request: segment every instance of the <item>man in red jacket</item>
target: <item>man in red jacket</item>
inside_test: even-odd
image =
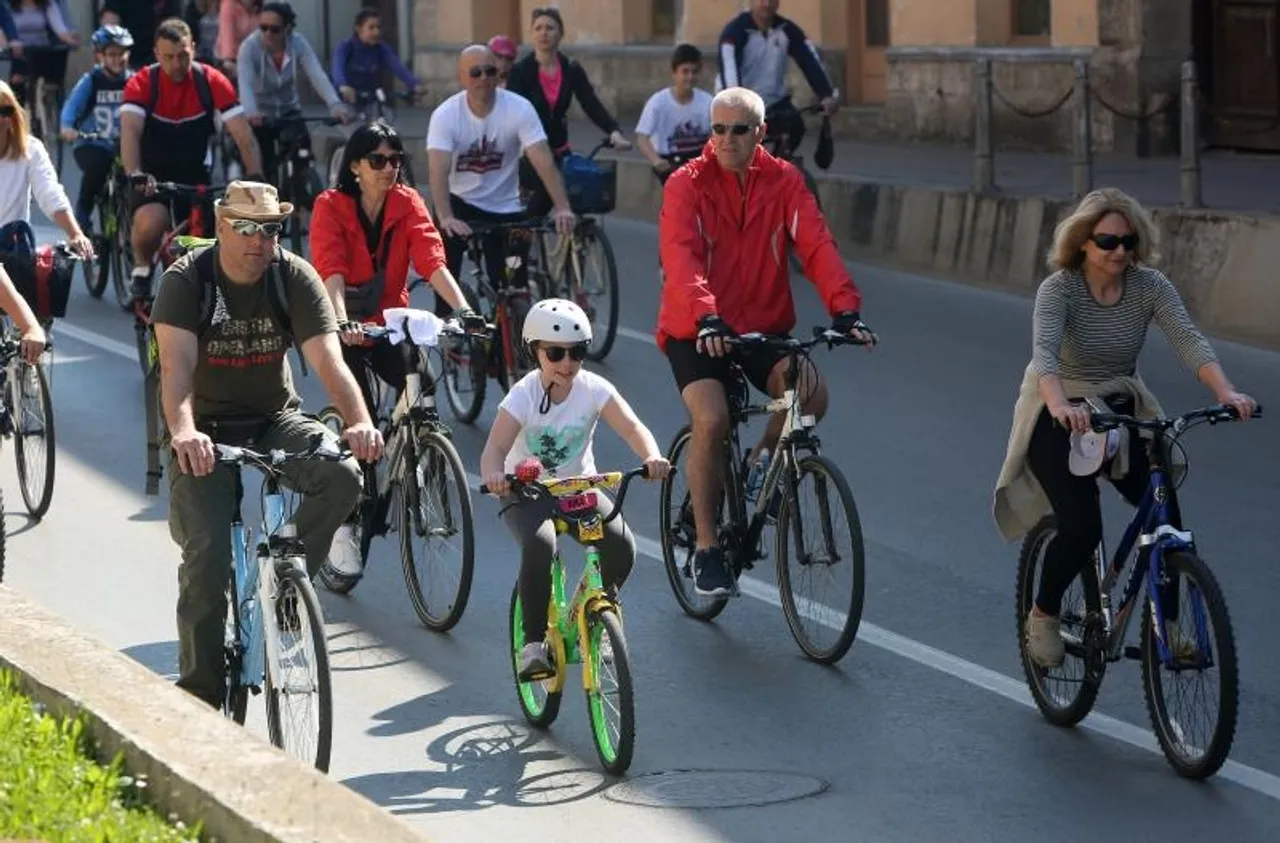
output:
[[[754,92],[737,86],[720,92],[712,101],[712,137],[700,155],[670,177],[665,186],[659,227],[661,262],[665,275],[656,341],[667,356],[691,417],[692,435],[686,468],[697,535],[694,574],[696,592],[711,596],[732,594],[734,583],[717,542],[717,519],[721,488],[719,449],[730,425],[726,388],[730,377],[729,359],[735,359],[755,388],[779,398],[784,392],[787,361],[784,355],[768,351],[738,352],[723,341],[739,333],[789,334],[797,320],[789,283],[788,250],[794,248],[808,278],[816,285],[833,319],[833,329],[865,343],[877,340],[859,316],[861,296],[845,268],[826,223],[799,170],[759,147],[765,133],[763,100]],[[829,401],[825,384],[816,369],[805,366],[798,387],[805,413],[822,417]],[[777,443],[785,418],[774,415],[748,461]]]

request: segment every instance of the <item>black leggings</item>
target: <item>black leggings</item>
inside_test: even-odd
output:
[[[92,144],[86,143],[73,148],[73,157],[82,172],[82,180],[76,204],[75,215],[82,228],[87,232],[92,231],[92,218],[95,201],[105,188],[116,154],[111,150]]]
[[[1042,410],[1032,434],[1027,456],[1029,467],[1045,491],[1058,522],[1057,533],[1046,549],[1036,604],[1045,614],[1059,616],[1063,594],[1090,561],[1104,534],[1097,476],[1081,477],[1071,473],[1068,462],[1070,433],[1056,423],[1047,408]],[[1119,479],[1109,477],[1110,464],[1105,462],[1101,471],[1131,506],[1138,506],[1149,484],[1149,464],[1143,439],[1133,433],[1129,438],[1129,472]],[[1167,618],[1176,616],[1176,588],[1169,590],[1162,602]],[[1180,529],[1181,520],[1175,500],[1171,501],[1170,520]],[[1117,407],[1116,411],[1130,413],[1133,409]]]
[[[512,275],[510,286],[516,289],[526,289],[528,285],[527,261],[530,241],[516,232],[497,232],[484,238],[483,255],[486,276],[495,289],[502,289],[505,276],[505,262],[508,255],[521,257],[521,265]],[[475,223],[512,222],[527,219],[529,215],[523,212],[511,213],[495,213],[482,210],[450,194],[449,201],[453,215],[462,222]],[[466,251],[467,238],[445,237],[444,243],[448,268],[453,277],[458,278]],[[436,292],[435,297],[435,315],[446,318],[452,313],[448,305]]]
[[[523,625],[526,642],[545,640],[551,589],[551,566],[556,547],[557,536],[550,514],[550,501],[541,500],[533,502],[521,502],[504,510],[503,518],[521,548],[521,563],[519,589],[523,612]],[[630,574],[636,555],[634,538],[621,516],[605,525],[603,539],[598,542],[602,579],[606,590],[619,590]],[[613,511],[612,504],[602,492],[597,491],[597,510],[603,519]],[[515,500],[512,496],[504,496],[501,503],[505,508]],[[566,590],[573,587],[572,582],[566,582]],[[569,535],[577,535],[572,529]]]

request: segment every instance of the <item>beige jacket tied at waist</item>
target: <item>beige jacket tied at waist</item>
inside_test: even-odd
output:
[[[1039,376],[1032,364],[1028,364],[1014,409],[1013,420],[1004,463],[995,487],[993,513],[998,529],[1007,542],[1023,538],[1051,508],[1043,488],[1030,469],[1026,457],[1033,430],[1044,404],[1038,390]],[[1135,417],[1154,418],[1163,414],[1159,404],[1138,374],[1097,382],[1063,379],[1062,386],[1068,399],[1074,399],[1126,393],[1135,399]],[[1128,471],[1128,430],[1123,428],[1118,452],[1112,461],[1110,473],[1112,477],[1123,477]],[[1184,461],[1178,453],[1173,456],[1173,474],[1181,473]]]

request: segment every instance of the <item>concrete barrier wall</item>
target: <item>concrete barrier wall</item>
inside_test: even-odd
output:
[[[122,752],[129,774],[148,778],[147,799],[163,815],[174,814],[189,825],[204,821],[205,840],[226,843],[425,843],[425,838],[365,798],[276,749],[195,700],[153,672],[0,585],[0,667],[14,672],[21,690],[56,716],[85,715],[88,733],[104,763]]]
[[[959,282],[1032,294],[1049,271],[1044,263],[1055,225],[1075,206],[1073,201],[1041,197],[982,195],[972,191],[870,182],[820,173],[814,171],[827,220],[847,257],[882,261],[902,268],[938,275]],[[1161,232],[1159,265],[1180,291],[1199,326],[1210,334],[1280,350],[1280,219],[1175,207],[1150,209]],[[647,164],[635,155],[611,156],[618,163],[618,215],[656,223],[662,190]],[[406,138],[419,188],[426,193],[427,163],[422,139]],[[336,138],[316,139],[316,149],[325,161]]]

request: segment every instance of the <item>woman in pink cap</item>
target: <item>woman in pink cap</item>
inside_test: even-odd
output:
[[[487,47],[495,57],[498,70],[499,86],[505,88],[508,73],[517,56],[517,47],[513,39],[505,35],[496,35],[488,41]]]

